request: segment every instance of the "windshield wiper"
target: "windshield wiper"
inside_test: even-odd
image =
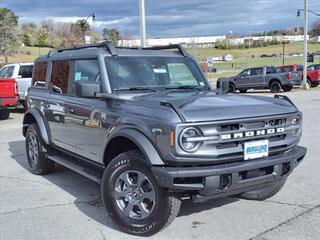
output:
[[[165,88],[166,90],[185,89],[197,90],[202,91],[200,90],[205,90],[204,88],[196,86],[186,85],[182,85],[184,86],[177,86],[167,87]]]
[[[159,91],[151,88],[143,87],[129,87],[131,88],[127,88],[119,89],[119,91],[148,91],[157,92]],[[117,89],[114,90],[117,91]]]

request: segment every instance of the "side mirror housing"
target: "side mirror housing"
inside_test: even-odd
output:
[[[99,84],[88,81],[77,81],[75,85],[75,92],[76,96],[81,97],[88,98],[92,98],[96,97],[96,94],[99,93],[100,93],[100,86]]]
[[[229,80],[227,79],[218,79],[217,84],[217,93],[222,94],[229,92]]]

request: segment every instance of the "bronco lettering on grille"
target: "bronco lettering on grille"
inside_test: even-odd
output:
[[[286,130],[283,128],[273,128],[271,129],[263,130],[259,130],[243,132],[233,133],[229,134],[225,134],[221,135],[221,139],[224,140],[235,139],[239,139],[247,137],[252,137],[259,136],[270,135],[282,133]]]

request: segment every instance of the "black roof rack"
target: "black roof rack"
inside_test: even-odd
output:
[[[90,48],[105,48],[110,52],[112,56],[116,56],[118,55],[117,50],[113,43],[110,41],[105,41],[100,43],[94,44],[82,45],[80,46],[68,47],[57,49],[57,52],[61,52],[68,51],[76,50]]]
[[[157,46],[141,48],[135,47],[115,47],[113,43],[110,41],[105,41],[95,44],[82,45],[78,46],[61,48],[56,50],[58,52],[70,51],[75,50],[90,48],[105,48],[110,52],[112,56],[117,56],[118,54],[117,49],[135,49],[140,50],[138,49],[145,50],[166,50],[177,49],[180,54],[185,57],[189,55],[188,54],[184,48],[179,44],[174,44],[163,46]],[[53,53],[49,52],[48,56],[49,56]]]
[[[184,48],[183,48],[181,44],[170,44],[172,45],[160,46],[156,46],[143,48],[143,49],[148,50],[164,50],[177,49],[181,55],[185,57],[189,55],[188,54]]]

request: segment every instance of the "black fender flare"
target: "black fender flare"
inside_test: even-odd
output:
[[[31,115],[35,120],[40,132],[42,139],[44,142],[44,143],[48,145],[51,144],[51,140],[50,135],[48,128],[48,126],[46,125],[42,116],[38,109],[34,108],[30,108],[25,114],[23,120],[23,136],[26,136],[26,132],[28,127],[30,124],[28,121],[28,119],[30,116]]]
[[[137,145],[144,155],[149,164],[154,165],[165,165],[165,164],[162,160],[158,152],[151,142],[144,134],[137,130],[135,129],[125,128],[118,131],[110,136],[105,148],[106,150],[108,145],[111,141],[117,137],[123,137],[127,138]]]

